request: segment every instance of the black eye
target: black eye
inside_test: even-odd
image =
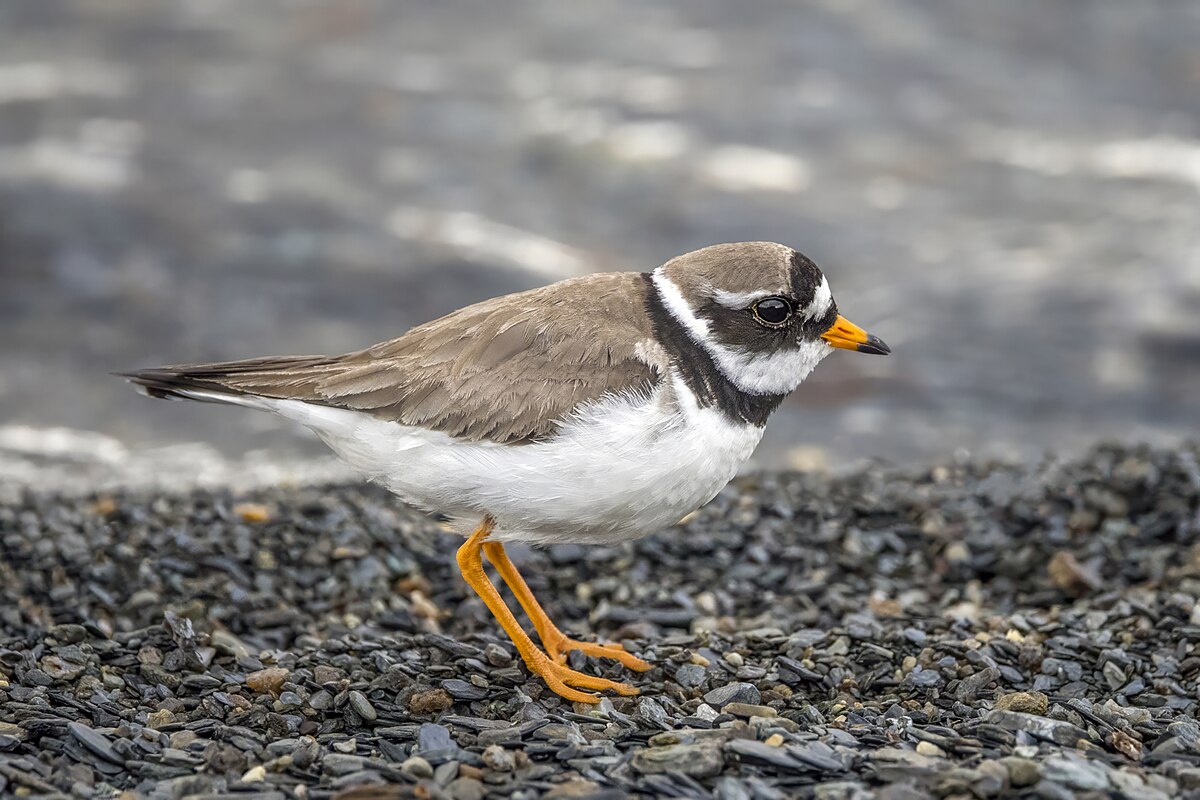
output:
[[[769,297],[755,303],[752,308],[756,321],[772,327],[777,327],[786,323],[793,313],[792,305],[786,299],[779,297]]]

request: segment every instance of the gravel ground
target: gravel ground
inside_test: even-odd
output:
[[[874,468],[839,477],[775,473],[740,479],[679,528],[624,547],[513,550],[549,611],[570,630],[620,639],[656,666],[644,675],[625,675],[614,665],[580,658],[575,666],[635,682],[644,694],[573,707],[532,679],[452,567],[456,540],[377,489],[358,485],[162,495],[135,491],[69,499],[25,491],[0,506],[0,795],[133,793],[154,797],[612,797],[827,798],[956,796],[1200,796],[1200,727],[1195,720],[1200,686],[1200,465],[1200,444],[1169,450],[1100,447],[1080,461],[1025,468],[972,462],[905,471]]]

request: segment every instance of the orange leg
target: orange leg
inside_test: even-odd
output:
[[[495,567],[531,619],[548,655],[558,663],[565,663],[567,652],[577,649],[588,655],[613,659],[640,673],[651,669],[651,664],[627,652],[622,645],[616,643],[602,644],[581,641],[568,637],[553,623],[534,596],[527,584],[507,555],[500,542],[484,542],[483,547],[484,554]]]
[[[551,690],[565,698],[576,702],[593,703],[599,702],[599,696],[593,693],[577,691],[570,686],[596,690],[611,689],[622,695],[631,695],[639,693],[634,687],[575,671],[555,662],[537,648],[518,623],[487,576],[483,567],[482,548],[494,525],[492,518],[487,517],[457,552],[457,561],[464,579],[481,598],[513,642],[531,672],[542,677]]]

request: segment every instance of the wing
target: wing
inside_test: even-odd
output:
[[[126,376],[158,396],[187,396],[189,390],[210,395],[253,395],[357,410],[406,425],[420,425],[464,440],[509,443],[534,441],[552,436],[578,406],[616,392],[650,392],[666,370],[667,356],[654,337],[644,309],[645,278],[639,273],[604,273],[569,280],[538,289],[484,301],[415,328],[396,339],[341,356],[302,356],[168,367],[131,373]]]

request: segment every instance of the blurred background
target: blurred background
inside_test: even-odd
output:
[[[187,464],[186,442],[207,442],[229,459],[262,452],[281,460],[325,451],[266,414],[145,400],[107,372],[164,363],[354,350],[476,300],[594,270],[649,269],[677,254],[719,241],[770,239],[798,247],[827,270],[843,313],[893,346],[890,359],[836,354],[805,383],[770,424],[757,464],[813,466],[877,457],[901,463],[965,452],[1025,459],[1076,451],[1102,437],[1169,443],[1197,431],[1200,374],[1200,4],[1175,0],[1008,0],[823,0],[816,2],[473,0],[454,2],[371,0],[5,0],[0,18],[0,453],[73,455],[89,449],[114,462],[145,453]]]

